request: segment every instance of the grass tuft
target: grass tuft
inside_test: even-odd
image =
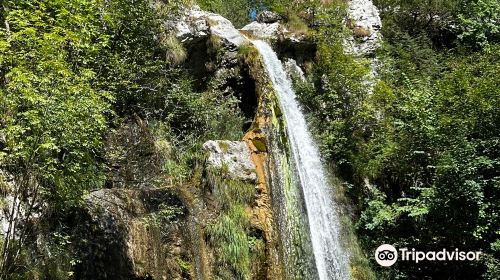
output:
[[[180,64],[186,60],[187,56],[187,55],[186,51],[181,43],[175,36],[171,35],[166,35],[161,38],[161,42],[162,46],[166,49],[166,61],[172,65],[175,66]]]
[[[292,33],[293,33],[300,36],[308,36],[309,32],[309,28],[307,24],[298,16],[294,14],[293,14],[289,16],[288,21],[286,24],[287,29]]]

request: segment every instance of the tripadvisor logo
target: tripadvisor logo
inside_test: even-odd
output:
[[[398,258],[398,254],[396,248],[391,245],[387,244],[383,244],[376,249],[375,254],[375,258],[378,264],[382,266],[388,267],[393,265],[397,260]]]
[[[439,251],[417,251],[416,249],[400,248],[398,251],[394,246],[387,244],[383,244],[376,249],[375,254],[375,259],[379,265],[386,267],[392,266],[398,259],[401,261],[412,261],[416,263],[426,260],[429,261],[474,261],[479,260],[481,252],[477,251],[461,251],[458,249],[451,250],[443,249]]]

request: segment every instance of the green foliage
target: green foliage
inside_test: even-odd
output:
[[[424,246],[429,249],[456,247],[482,251],[490,256],[480,268],[476,267],[476,274],[468,272],[467,277],[477,277],[482,273],[491,274],[496,252],[491,250],[489,244],[497,240],[498,219],[488,214],[497,212],[498,201],[497,190],[498,174],[494,171],[499,161],[498,157],[499,113],[496,105],[499,101],[498,81],[494,77],[500,73],[498,53],[480,52],[473,54],[455,54],[435,63],[441,71],[435,70],[428,74],[415,74],[422,66],[415,66],[415,73],[409,66],[401,78],[396,74],[385,76],[392,84],[392,90],[380,85],[375,87],[372,101],[381,117],[376,123],[369,141],[365,142],[357,164],[362,176],[369,176],[388,197],[380,200],[368,199],[360,221],[361,232],[377,241],[371,245],[382,242],[378,237],[384,231],[391,231],[395,243],[401,242],[405,246]],[[445,271],[437,265],[426,267],[423,275],[446,275]],[[453,269],[470,272],[469,266],[481,266],[478,264],[456,264]],[[415,267],[403,267],[399,273],[410,273]],[[406,231],[408,225],[415,229],[416,234]],[[392,222],[386,225],[380,221]]]
[[[37,279],[47,277],[48,279],[61,280],[73,279],[75,266],[79,261],[70,249],[71,242],[69,236],[57,230],[38,240],[39,251],[34,254],[26,248],[21,248],[20,256],[18,260],[19,264],[30,263],[30,267],[23,271],[18,270],[2,276],[6,279],[12,280]]]
[[[366,91],[366,86],[359,82],[364,78],[368,69],[363,63],[344,53],[342,37],[338,35],[347,32],[341,21],[346,12],[337,7],[333,6],[317,16],[318,20],[323,22],[319,29],[315,30],[313,37],[317,43],[316,61],[313,74],[309,78],[309,85],[298,85],[297,92],[301,101],[311,112],[315,112],[312,116],[313,127],[317,127],[317,133],[322,149],[326,156],[335,160],[338,164],[343,165],[348,159],[347,152],[353,143],[345,136],[354,134],[358,126],[355,116],[359,114]]]
[[[264,241],[251,235],[250,216],[249,207],[253,200],[255,192],[255,187],[251,184],[229,179],[224,179],[224,170],[211,170],[213,180],[214,192],[221,211],[220,215],[209,225],[207,232],[210,244],[215,249],[215,263],[217,279],[255,279],[256,274],[260,269],[259,265],[264,257]]]
[[[23,243],[27,240],[32,212],[42,211],[41,206],[48,205],[47,211],[63,211],[69,206],[80,203],[83,194],[88,190],[102,187],[114,162],[108,160],[114,156],[123,159],[123,149],[132,147],[118,145],[108,150],[111,141],[127,133],[128,129],[117,129],[115,134],[110,128],[125,128],[132,118],[147,140],[150,149],[134,151],[133,156],[145,158],[141,151],[153,151],[155,157],[150,160],[154,170],[159,169],[173,183],[183,183],[193,175],[202,161],[201,145],[205,140],[217,138],[236,139],[241,137],[242,116],[235,97],[225,95],[214,86],[202,93],[194,92],[190,76],[179,66],[187,56],[184,48],[164,25],[166,17],[176,13],[183,1],[158,2],[153,5],[147,1],[101,0],[80,0],[66,1],[46,0],[26,1],[2,1],[0,36],[0,135],[7,140],[0,148],[0,168],[14,175],[15,187],[11,192],[18,196],[26,215],[12,220],[17,232],[10,232],[6,239],[0,264],[4,275],[23,275],[33,259],[22,257],[14,251],[31,252]],[[168,208],[153,218],[162,221],[169,218]],[[21,235],[20,242],[14,242],[12,236]],[[109,151],[118,153],[105,155]]]
[[[96,159],[102,148],[102,135],[107,127],[113,96],[112,92],[93,86],[99,72],[88,65],[88,58],[93,57],[108,46],[109,37],[102,34],[96,24],[98,20],[92,13],[98,14],[98,2],[94,1],[63,3],[59,1],[3,1],[2,6],[3,25],[0,29],[0,120],[0,134],[4,135],[6,140],[0,155],[0,168],[13,175],[14,186],[10,193],[19,200],[9,207],[22,207],[23,213],[15,217],[9,217],[10,229],[4,238],[0,271],[2,275],[22,275],[22,271],[16,271],[22,264],[21,260],[31,260],[22,255],[30,253],[23,246],[30,228],[29,222],[34,211],[38,211],[42,200],[57,210],[78,202],[84,191],[102,184],[104,177],[101,171],[102,163]]]
[[[177,217],[183,213],[184,209],[178,206],[173,206],[165,203],[161,203],[158,207],[157,211],[156,211],[145,217],[144,216],[144,221],[149,224],[156,225],[156,226],[169,225],[176,222]]]
[[[345,31],[342,22],[344,14],[337,4],[324,9],[316,16],[321,24],[313,30],[318,49],[313,71],[309,73],[306,83],[296,82],[295,87],[300,99],[308,111],[325,158],[334,162],[340,175],[351,184],[348,193],[358,209],[359,219],[356,227],[367,254],[383,243],[393,243],[397,247],[411,247],[427,250],[439,248],[456,248],[482,251],[485,256],[479,263],[433,264],[398,264],[390,270],[377,270],[377,277],[384,279],[406,279],[410,277],[445,278],[458,273],[464,278],[476,279],[480,277],[494,279],[500,257],[498,247],[500,222],[494,213],[498,213],[499,148],[500,122],[498,77],[500,70],[498,31],[494,23],[498,21],[497,4],[489,1],[403,1],[380,0],[376,3],[383,12],[383,33],[386,41],[377,54],[383,65],[377,70],[379,78],[368,95],[366,80],[367,68],[361,58],[355,59],[344,53],[341,38]]]
[[[241,28],[250,21],[249,14],[250,16],[250,10],[253,6],[251,1],[247,0],[231,0],[227,1],[219,0],[201,0],[197,1],[202,9],[210,11],[217,13],[230,20],[234,24],[236,28]]]
[[[455,44],[456,38],[461,43],[474,48],[488,48],[490,43],[499,43],[499,34],[498,23],[500,19],[500,4],[494,0],[454,0],[450,1],[442,0],[433,0],[429,1],[425,0],[414,1],[394,0],[378,0],[374,2],[383,12],[382,16],[384,24],[383,32],[386,39],[392,42],[398,41],[401,34],[408,34],[413,37],[424,34],[430,38],[436,46],[449,46]]]
[[[308,35],[309,29],[307,24],[300,18],[297,15],[293,14],[291,15],[290,15],[286,24],[287,29],[291,32],[298,35],[302,35],[304,36]]]
[[[3,121],[2,130],[7,139],[7,148],[1,153],[2,165],[8,170],[16,174],[29,174],[42,182],[44,194],[65,200],[73,200],[81,194],[81,190],[97,184],[103,179],[99,175],[99,167],[93,159],[101,147],[101,136],[107,124],[106,115],[110,113],[110,103],[112,96],[109,92],[91,87],[97,72],[85,67],[75,67],[68,58],[79,52],[90,52],[88,45],[91,41],[97,41],[96,48],[100,48],[108,40],[95,34],[96,30],[88,30],[82,34],[76,31],[86,24],[86,18],[64,14],[65,9],[55,2],[52,7],[43,5],[39,13],[29,13],[29,10],[12,10],[6,17],[10,30],[2,29],[2,49],[0,60],[3,76],[3,85],[0,93],[1,113]],[[55,26],[50,25],[49,9],[60,9],[63,18]],[[36,5],[38,3],[17,1],[7,5]],[[98,8],[88,3],[89,7],[74,7],[76,8]]]
[[[496,268],[494,264],[498,253],[490,245],[497,241],[498,219],[489,213],[496,213],[499,202],[497,192],[499,174],[493,170],[498,167],[499,157],[498,147],[499,121],[498,101],[499,96],[497,76],[500,70],[498,54],[485,51],[471,54],[457,53],[434,63],[439,66],[428,75],[417,70],[424,66],[403,67],[403,76],[390,69],[384,76],[390,83],[379,82],[374,89],[374,93],[368,101],[379,118],[374,122],[370,119],[372,133],[367,141],[362,141],[356,162],[357,176],[368,177],[383,194],[375,190],[376,196],[367,196],[359,224],[360,233],[364,236],[366,248],[374,248],[378,243],[387,241],[380,238],[386,232],[391,232],[392,242],[405,246],[431,248],[467,248],[471,250],[480,250],[489,256],[482,264],[455,264],[452,269],[469,272],[467,277],[475,278],[484,273],[489,276]],[[423,275],[445,276],[448,271],[438,265],[423,267]],[[407,266],[385,277],[391,278],[408,273],[414,274],[415,267]],[[390,57],[398,62],[405,58]],[[491,49],[497,50],[498,46],[492,44]],[[408,226],[414,229],[409,233]]]
[[[59,280],[68,279],[72,279],[74,275],[74,267],[79,261],[74,255],[74,253],[70,250],[71,238],[69,235],[57,231],[52,234],[51,239],[44,245],[49,253],[42,258],[42,262],[39,263],[37,269],[32,269],[34,272],[33,278],[42,276],[41,275],[45,275],[51,279]],[[35,273],[41,273],[38,275]]]
[[[226,213],[219,217],[217,222],[211,226],[208,231],[216,252],[218,263],[216,264],[218,275],[221,279],[231,279],[234,277],[237,279],[250,279],[250,246],[246,230],[244,229],[248,227],[249,218],[244,208],[239,206],[232,206]],[[231,275],[234,270],[234,276]]]
[[[176,261],[178,265],[181,269],[183,273],[188,273],[192,270],[192,266],[190,262],[186,261],[179,257],[178,258],[177,256]]]
[[[481,0],[477,1],[470,1],[470,5],[465,5],[463,11],[458,16],[458,21],[462,32],[458,37],[461,41],[473,46],[478,46],[479,48],[488,49],[491,43],[499,43],[500,35],[500,29],[499,25],[500,19],[500,2],[493,0]]]
[[[453,0],[449,1],[443,0],[419,0],[415,1],[393,0],[378,0],[374,2],[382,12],[381,16],[383,24],[382,32],[385,40],[391,43],[399,43],[401,38],[407,37],[414,38],[424,38],[430,40],[435,46],[449,46],[455,43],[457,36],[457,16],[461,11],[463,3],[475,1],[476,0]]]

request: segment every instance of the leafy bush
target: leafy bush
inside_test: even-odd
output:
[[[241,28],[250,21],[250,14],[252,6],[250,1],[246,0],[231,0],[227,1],[217,0],[200,0],[196,2],[198,2],[201,8],[210,11],[217,13],[223,16],[228,19],[234,24],[236,28]]]
[[[241,136],[242,115],[233,96],[226,96],[214,87],[201,94],[193,91],[191,79],[179,65],[185,58],[186,53],[180,44],[164,26],[165,17],[174,13],[181,4],[177,1],[167,3],[157,2],[153,7],[148,1],[98,0],[65,2],[48,0],[24,1],[3,1],[0,15],[3,25],[0,30],[0,136],[5,138],[0,150],[0,168],[15,176],[12,195],[18,196],[26,215],[13,219],[12,231],[5,237],[0,268],[4,275],[23,275],[28,264],[20,262],[20,255],[15,251],[25,251],[24,244],[29,237],[32,213],[42,211],[61,211],[81,202],[82,195],[89,190],[103,187],[106,179],[105,168],[108,164],[104,142],[112,128],[123,127],[133,119],[141,120],[145,131],[153,136],[153,143],[165,148],[165,143],[171,143],[170,153],[159,162],[164,165],[159,168],[178,183],[192,175],[201,161],[201,145],[206,139],[217,138],[235,139]],[[20,236],[19,242],[14,242],[14,236]],[[17,202],[9,207],[18,208]]]
[[[377,1],[383,12],[383,31],[386,41],[377,54],[383,65],[378,70],[378,79],[369,95],[364,82],[367,71],[362,59],[354,59],[344,53],[341,40],[343,13],[334,8],[326,9],[318,15],[319,26],[314,30],[318,51],[312,74],[308,76],[308,83],[295,85],[299,98],[308,110],[325,158],[335,163],[338,173],[350,183],[349,194],[357,208],[358,217],[357,230],[366,252],[371,254],[379,244],[390,242],[400,247],[413,247],[425,250],[440,248],[457,248],[483,251],[485,258],[480,262],[447,264],[437,263],[412,265],[407,263],[397,264],[390,270],[377,270],[378,277],[385,279],[406,279],[410,277],[444,278],[454,275],[472,279],[491,277],[498,269],[497,229],[500,221],[490,213],[496,213],[499,204],[497,192],[499,155],[498,150],[499,121],[498,100],[499,94],[497,77],[500,72],[496,28],[489,26],[496,18],[495,5],[485,1],[466,1],[460,5],[454,1],[427,1],[425,5],[417,1]],[[476,20],[478,25],[470,23],[459,27],[457,17],[461,12]]]

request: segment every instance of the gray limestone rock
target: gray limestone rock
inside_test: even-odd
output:
[[[381,35],[380,31],[382,24],[377,7],[373,3],[371,0],[353,0],[349,2],[348,14],[350,22],[348,24],[353,31],[354,35],[346,41],[346,50],[350,53],[361,56],[371,54],[380,46],[381,40]]]
[[[206,160],[207,167],[212,167],[218,169],[224,169],[229,178],[244,181],[255,183],[257,180],[257,176],[255,170],[255,165],[252,160],[250,155],[251,153],[249,148],[244,141],[231,141],[220,140],[216,141],[208,141],[203,144],[203,149],[208,152],[207,162]]]
[[[178,38],[183,42],[189,41],[205,37],[211,34],[219,37],[222,39],[222,43],[236,47],[248,41],[233,25],[229,20],[219,15],[201,10],[199,7],[195,6],[186,10],[183,16],[175,21],[175,27],[177,31],[176,36]]]

